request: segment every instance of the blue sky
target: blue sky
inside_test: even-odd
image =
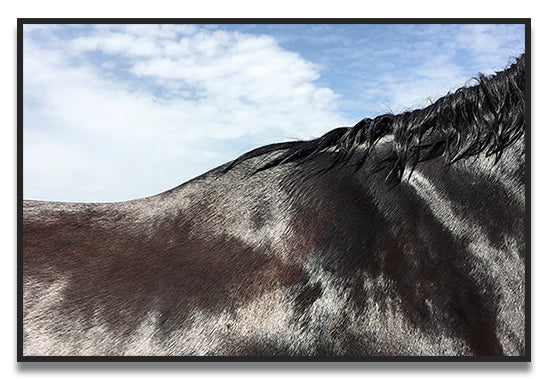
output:
[[[26,25],[24,31],[24,142],[23,146],[24,198],[71,201],[118,201],[152,195],[176,186],[255,147],[274,142],[314,138],[338,126],[351,126],[361,118],[422,107],[467,83],[480,72],[487,74],[503,69],[524,51],[525,38],[523,25],[71,25]]]

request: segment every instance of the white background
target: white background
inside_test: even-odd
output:
[[[71,377],[78,376],[112,378],[204,376],[235,377],[320,377],[329,378],[340,375],[347,377],[379,376],[388,377],[404,376],[414,378],[446,376],[454,377],[489,378],[508,376],[523,376],[546,377],[548,373],[546,310],[547,259],[544,238],[547,233],[543,215],[548,212],[545,185],[547,129],[543,115],[546,111],[546,48],[547,11],[540,0],[481,2],[474,0],[444,1],[418,1],[357,2],[342,0],[321,3],[317,0],[298,3],[294,0],[263,1],[179,1],[115,2],[111,0],[79,1],[19,1],[3,2],[0,29],[2,53],[0,76],[0,114],[2,118],[0,141],[0,158],[2,173],[0,211],[2,223],[0,230],[4,248],[0,277],[2,290],[0,371],[3,377]],[[67,363],[17,364],[16,358],[16,140],[16,21],[17,17],[182,17],[301,17],[359,17],[363,18],[396,17],[463,17],[532,17],[532,111],[532,295],[532,364],[501,363],[497,364],[480,363],[472,364],[450,363],[305,363],[173,363],[95,364]]]

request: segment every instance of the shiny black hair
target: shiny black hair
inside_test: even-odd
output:
[[[366,153],[362,154],[356,165],[356,170],[364,163],[371,151],[383,136],[393,135],[393,152],[388,159],[391,166],[390,175],[400,180],[408,163],[412,168],[420,162],[444,155],[451,162],[483,153],[489,156],[494,154],[498,160],[503,150],[521,137],[525,129],[526,56],[522,55],[507,69],[490,76],[479,75],[475,80],[475,85],[464,87],[439,99],[426,108],[402,113],[397,115],[385,114],[371,119],[366,117],[352,127],[343,127],[335,129],[316,139],[308,141],[297,141],[267,145],[251,151],[241,156],[226,166],[224,172],[228,171],[241,162],[275,152],[271,159],[266,158],[253,172],[258,172],[277,166],[292,162],[299,163],[312,158],[331,149],[333,159],[327,170],[348,162],[358,147],[365,148]]]

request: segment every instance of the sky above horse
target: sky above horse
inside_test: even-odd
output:
[[[362,118],[421,108],[463,86],[472,85],[479,72],[488,75],[504,69],[525,51],[525,29],[523,25],[373,25],[81,25],[34,25],[24,25],[23,45],[23,197],[29,199],[72,201],[118,201],[150,196],[174,187],[259,146],[276,142],[315,138],[336,127],[353,125]]]

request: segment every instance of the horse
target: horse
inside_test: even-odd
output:
[[[363,119],[353,126],[337,128],[316,139],[265,145],[172,189],[148,198],[112,203],[71,203],[24,200],[22,210],[22,356],[121,356],[309,358],[436,356],[524,356],[526,352],[526,268],[527,264],[526,171],[527,70],[525,53],[504,70],[489,76],[479,75],[473,82],[420,109]]]

